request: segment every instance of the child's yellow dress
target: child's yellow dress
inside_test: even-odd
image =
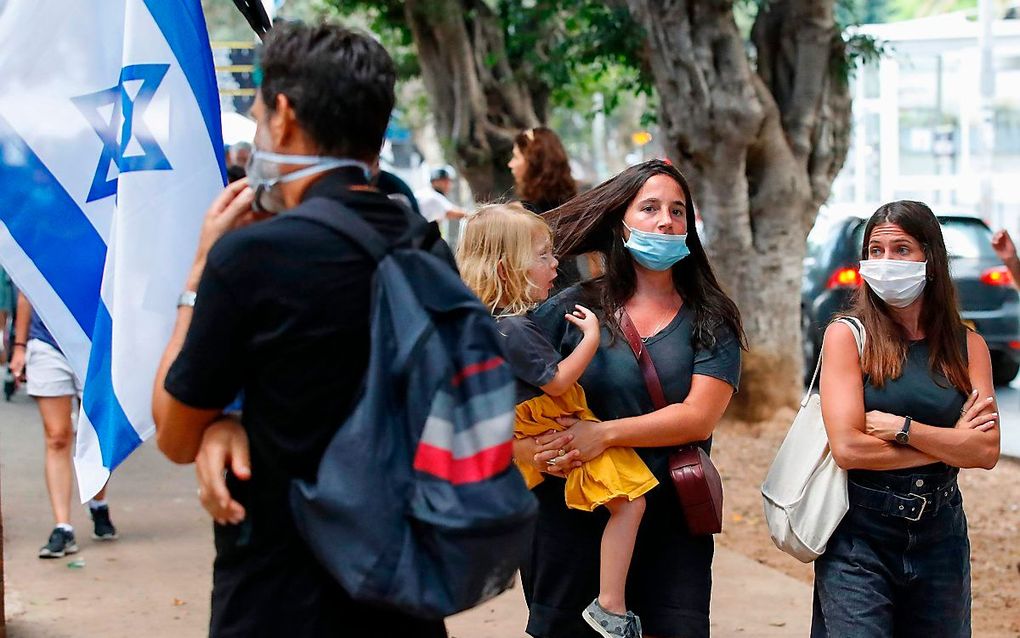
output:
[[[566,478],[565,499],[567,506],[574,509],[589,511],[618,497],[625,497],[632,500],[644,494],[657,485],[658,481],[633,449],[621,447],[613,447],[607,449],[601,454],[569,472]],[[577,383],[558,398],[543,394],[516,405],[515,436],[521,438],[545,434],[550,430],[560,431],[566,429],[554,419],[561,417],[572,417],[588,421],[599,421],[587,406],[583,388]],[[518,465],[530,490],[544,480],[542,473],[530,465]]]

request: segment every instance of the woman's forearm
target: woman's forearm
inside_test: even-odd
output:
[[[999,455],[999,435],[997,427],[987,431],[965,428],[936,427],[915,422],[910,429],[910,446],[954,467],[963,468],[980,468],[991,469],[997,463]]]
[[[19,292],[17,303],[17,316],[14,325],[14,342],[18,344],[23,344],[27,343],[32,313],[32,307],[24,294]]]
[[[918,467],[940,461],[920,450],[886,441],[857,430],[853,429],[834,441],[830,438],[831,452],[838,466],[845,470],[858,469],[882,471]]]
[[[670,405],[649,414],[603,422],[600,427],[605,428],[608,447],[667,447],[705,440],[711,436],[717,421],[694,407],[683,403]]]

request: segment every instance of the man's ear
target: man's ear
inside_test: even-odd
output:
[[[285,149],[294,144],[299,128],[296,115],[288,97],[282,93],[278,93],[275,98],[274,107],[268,119],[270,132],[275,148],[280,149]]]

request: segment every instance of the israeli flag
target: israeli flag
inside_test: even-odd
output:
[[[193,258],[204,211],[225,183],[218,97],[209,42],[199,0],[0,0],[0,213],[0,261],[48,327],[85,386],[76,438],[75,465],[83,502],[102,489],[113,469],[154,432],[150,403],[156,368],[176,317],[175,303]]]

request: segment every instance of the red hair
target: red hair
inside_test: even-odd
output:
[[[514,143],[525,158],[526,170],[523,179],[516,183],[517,194],[521,199],[538,204],[542,204],[550,208],[558,206],[577,194],[577,185],[572,177],[567,154],[558,136],[551,130],[545,127],[538,127],[520,132],[515,138]]]

